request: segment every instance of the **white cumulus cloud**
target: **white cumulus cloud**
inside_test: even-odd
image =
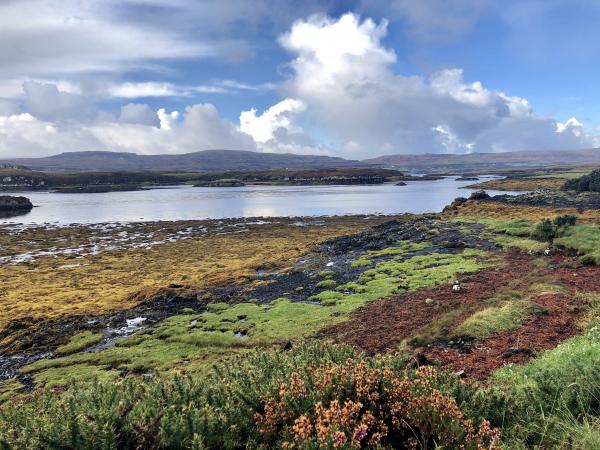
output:
[[[506,151],[524,149],[571,148],[592,145],[593,138],[571,126],[566,132],[557,133],[558,127],[556,120],[536,115],[527,99],[486,88],[481,82],[465,82],[463,70],[455,68],[442,70],[427,77],[401,75],[392,68],[398,60],[393,50],[384,47],[381,41],[386,36],[387,22],[383,19],[379,24],[349,13],[337,18],[315,16],[295,22],[288,33],[281,36],[280,43],[295,56],[290,65],[294,73],[281,89],[282,93],[306,105],[306,113],[296,118],[317,123],[337,149],[351,149],[357,155],[368,157],[384,153],[465,152]]]

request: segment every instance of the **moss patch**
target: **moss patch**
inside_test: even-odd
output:
[[[77,352],[89,347],[102,341],[103,336],[102,333],[93,333],[90,331],[83,331],[73,336],[67,344],[60,346],[56,349],[55,353],[59,355],[66,355]]]

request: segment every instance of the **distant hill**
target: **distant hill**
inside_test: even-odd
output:
[[[0,161],[0,165],[7,164],[25,166],[32,170],[50,172],[126,171],[130,172],[145,171],[174,171],[206,172],[242,170],[297,169],[359,167],[366,165],[361,162],[326,156],[265,153],[247,151],[225,150],[207,150],[192,153],[173,155],[140,155],[133,153],[99,151],[67,152],[45,158],[25,158]]]
[[[231,150],[209,150],[177,155],[140,155],[133,153],[98,151],[68,152],[44,158],[27,158],[0,160],[0,167],[27,168],[37,171],[52,172],[131,172],[150,171],[173,172],[207,172],[252,171],[283,169],[324,169],[358,167],[390,168],[405,172],[440,173],[455,173],[515,170],[522,169],[600,165],[600,148],[562,151],[523,151],[499,153],[477,153],[458,155],[444,154],[390,155],[359,161],[326,156],[266,153]]]
[[[402,171],[425,172],[480,172],[487,170],[512,170],[521,169],[582,166],[600,164],[600,148],[588,149],[557,151],[522,151],[498,153],[475,153],[458,155],[444,154],[398,155],[387,155],[365,160],[362,162],[378,166],[396,169]]]

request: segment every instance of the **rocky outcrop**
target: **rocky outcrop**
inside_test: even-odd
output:
[[[33,207],[32,203],[28,198],[19,196],[20,197],[12,196],[0,196],[0,216],[5,217],[22,214],[29,212]]]

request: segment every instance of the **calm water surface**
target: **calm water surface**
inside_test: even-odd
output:
[[[28,196],[36,207],[29,214],[0,220],[0,223],[55,224],[151,221],[164,220],[211,219],[239,217],[278,216],[307,216],[365,214],[385,214],[439,212],[457,196],[467,197],[472,190],[460,189],[473,181],[456,181],[455,176],[440,180],[407,182],[407,186],[398,186],[394,184],[350,186],[249,186],[230,188],[175,187],[132,192],[117,192],[90,194],[62,194],[47,192],[29,192],[16,194]],[[489,195],[508,193],[488,190]]]

